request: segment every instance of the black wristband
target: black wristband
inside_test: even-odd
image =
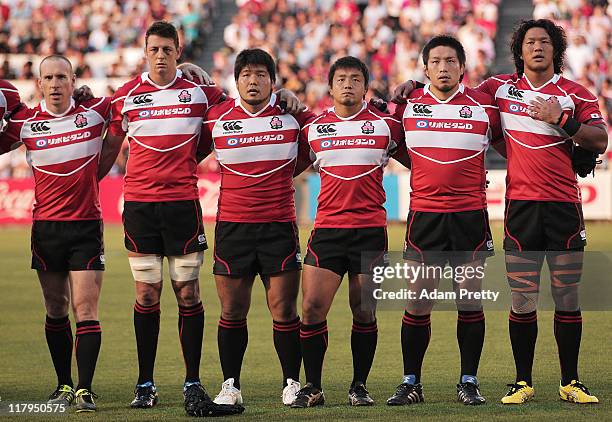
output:
[[[563,130],[571,137],[573,137],[578,131],[580,129],[581,123],[580,123],[572,117],[568,117],[567,121],[565,123],[562,127]]]
[[[563,110],[555,124],[555,125],[559,126],[564,116]]]
[[[421,89],[425,87],[425,84],[421,82],[414,80],[410,81],[412,82],[414,89]]]

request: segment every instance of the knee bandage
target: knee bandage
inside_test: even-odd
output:
[[[174,281],[179,281],[183,282],[197,279],[199,276],[200,267],[202,266],[203,262],[204,253],[202,251],[180,256],[168,256],[170,278]]]
[[[147,255],[143,256],[138,256],[128,257],[134,280],[141,282],[152,284],[158,283],[162,281],[162,277],[163,257],[155,255]]]

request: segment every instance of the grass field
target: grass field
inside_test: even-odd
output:
[[[552,312],[541,312],[534,373],[536,400],[520,407],[503,407],[498,401],[515,375],[507,331],[507,310],[487,313],[487,333],[479,374],[482,391],[489,401],[486,405],[474,408],[455,403],[455,387],[460,366],[455,335],[456,312],[434,312],[432,319],[432,338],[424,364],[423,379],[426,403],[408,407],[392,408],[383,404],[401,379],[402,369],[399,338],[401,311],[381,311],[378,316],[379,343],[368,386],[377,405],[372,408],[352,408],[347,405],[347,391],[352,375],[350,340],[351,319],[345,282],[339,292],[329,317],[330,344],[325,361],[323,382],[327,400],[324,408],[298,410],[282,407],[280,400],[280,367],[272,343],[272,328],[261,285],[256,285],[249,319],[249,346],[245,357],[242,375],[242,390],[247,411],[237,419],[278,420],[326,419],[365,420],[404,420],[412,417],[425,420],[509,420],[524,417],[528,420],[578,420],[587,419],[612,420],[612,361],[610,357],[610,333],[612,329],[612,312],[584,312],[584,324],[580,369],[582,379],[602,402],[598,406],[582,407],[560,402],[558,397],[559,367],[552,330]],[[99,412],[83,419],[135,421],[187,419],[182,408],[181,389],[184,371],[177,334],[177,307],[169,284],[163,293],[160,341],[156,367],[156,381],[161,397],[161,404],[152,410],[135,411],[128,408],[137,374],[137,364],[132,319],[133,285],[123,245],[121,227],[106,227],[106,252],[107,264],[100,308],[103,341],[94,384]],[[55,376],[44,338],[42,296],[34,272],[29,269],[29,228],[2,228],[0,232],[0,395],[2,403],[43,401],[55,386]],[[211,395],[216,394],[222,381],[216,342],[216,326],[220,311],[211,273],[211,253],[207,252],[201,280],[206,317],[204,352],[201,368],[204,384]],[[612,251],[612,224],[595,223],[588,226],[590,250]],[[389,229],[390,250],[401,250],[404,228],[397,224]],[[501,225],[493,225],[496,249],[500,251]],[[65,416],[51,418],[38,416],[31,419],[61,419]],[[303,242],[308,232],[305,228],[300,235]],[[207,232],[212,245],[212,225]]]

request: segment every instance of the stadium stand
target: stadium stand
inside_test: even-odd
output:
[[[308,106],[316,112],[329,106],[326,75],[329,64],[339,57],[353,55],[365,61],[371,67],[372,77],[370,95],[386,99],[397,84],[407,79],[423,79],[422,66],[419,60],[421,46],[428,38],[439,33],[455,33],[467,48],[468,70],[465,81],[470,84],[477,84],[491,73],[491,64],[495,57],[493,38],[496,34],[498,0],[451,1],[425,0],[322,1],[238,1],[238,14],[224,30],[225,47],[215,53],[213,74],[230,94],[235,94],[232,71],[233,57],[246,46],[263,48],[279,59],[279,79],[283,86],[297,92]]]

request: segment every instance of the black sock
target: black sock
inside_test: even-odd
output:
[[[56,373],[58,381],[58,385],[66,385],[73,386],[73,382],[71,376],[71,364],[73,344],[73,337],[68,316],[56,319],[50,318],[47,314],[45,324],[45,334],[48,346]]]
[[[356,382],[366,383],[373,361],[377,345],[378,330],[376,320],[368,323],[363,323],[353,320],[351,336],[351,348],[352,352],[354,373],[351,386],[354,386]]]
[[[148,306],[140,305],[137,301],[134,306],[134,324],[137,346],[139,369],[139,375],[137,384],[142,384],[148,382],[154,382],[153,375],[155,361],[159,334],[160,314],[160,304],[158,303]]]
[[[202,303],[201,302],[190,306],[179,306],[179,317],[178,322],[179,336],[186,369],[185,382],[199,382],[199,370],[204,328],[204,311]]]
[[[242,363],[248,342],[248,338],[247,319],[237,320],[227,320],[220,317],[218,329],[218,347],[222,370],[225,381],[229,378],[234,378],[234,386],[240,390],[240,376]]]
[[[431,334],[431,327],[430,314],[424,315],[413,315],[405,310],[402,322],[401,339],[404,368],[404,375],[415,375],[415,383],[420,383],[422,365],[429,342]]]
[[[460,351],[461,361],[461,376],[466,375],[477,376],[477,372],[484,342],[485,332],[485,317],[483,311],[458,311],[457,328],[457,338]]]
[[[101,343],[101,329],[99,321],[90,320],[76,323],[76,342],[75,346],[79,380],[76,390],[84,388],[91,391],[91,386],[100,349]]]
[[[578,372],[577,368],[582,329],[582,319],[580,310],[574,311],[560,311],[556,310],[554,317],[554,334],[557,343],[562,375],[561,384],[565,386],[569,384],[572,380],[578,380]]]
[[[286,322],[273,321],[273,342],[282,368],[283,376],[283,387],[286,386],[287,377],[299,382],[299,376],[302,358],[299,333],[300,329],[300,319],[298,315],[294,320]]]
[[[516,381],[525,381],[530,387],[532,384],[532,369],[538,330],[537,319],[537,311],[521,314],[516,313],[511,310],[509,317],[509,331],[516,368]]]
[[[328,338],[327,321],[325,320],[316,324],[306,324],[302,323],[300,329],[300,338],[302,354],[305,369],[306,381],[312,383],[314,387],[321,389],[322,368],[325,354],[328,344]]]

